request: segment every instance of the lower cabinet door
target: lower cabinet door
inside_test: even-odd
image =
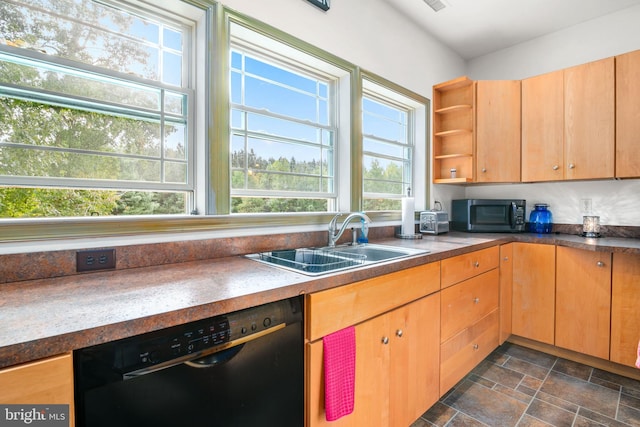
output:
[[[390,313],[389,330],[388,330],[390,342],[389,380],[390,388],[389,395],[390,411],[389,426],[408,427],[413,423],[430,407],[437,402],[439,395],[439,359],[440,309],[440,294],[437,293],[400,308]]]
[[[512,334],[552,345],[555,341],[555,289],[556,249],[554,245],[515,242],[513,246],[512,319]]]
[[[556,328],[555,345],[560,347],[607,360],[609,360],[611,304],[611,264],[612,254],[607,252],[597,252],[558,246],[557,250],[556,283]]]
[[[325,426],[348,427],[373,426],[386,426],[388,422],[388,401],[389,379],[388,369],[389,347],[381,342],[387,328],[388,317],[383,315],[364,322],[356,326],[356,359],[355,400],[353,413],[331,422],[326,421],[323,355],[323,341],[319,340],[307,345],[307,366],[308,374],[307,409],[308,427]]]
[[[319,340],[307,344],[307,426],[368,427],[408,427],[436,402],[439,396],[439,344],[440,294],[434,294],[356,325],[356,362],[355,401],[353,413],[331,422],[326,421],[323,356],[323,342]]]
[[[640,255],[623,253],[613,253],[612,291],[611,336],[610,361],[633,367],[636,361],[638,344],[640,339]]]

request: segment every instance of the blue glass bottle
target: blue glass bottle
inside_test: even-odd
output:
[[[551,233],[552,227],[552,213],[548,209],[549,205],[545,204],[535,204],[534,210],[531,211],[529,222],[530,231],[534,233],[543,234]]]

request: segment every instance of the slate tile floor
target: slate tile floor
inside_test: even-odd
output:
[[[509,343],[505,344],[497,349],[410,427],[474,427],[478,426],[503,427],[549,427],[640,426],[640,382],[581,364]]]

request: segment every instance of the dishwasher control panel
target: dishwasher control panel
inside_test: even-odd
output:
[[[299,300],[282,300],[218,316],[168,328],[83,349],[83,357],[92,357],[95,364],[106,364],[122,374],[148,369],[160,368],[175,364],[249,341],[254,337],[258,337],[279,326],[302,320],[302,308],[291,302]]]

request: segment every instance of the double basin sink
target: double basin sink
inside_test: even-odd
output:
[[[428,250],[415,249],[373,244],[365,244],[353,246],[343,246],[319,248],[301,248],[271,251],[248,255],[249,258],[268,264],[294,271],[311,276],[317,276],[370,264],[399,259],[416,255],[427,254]]]

